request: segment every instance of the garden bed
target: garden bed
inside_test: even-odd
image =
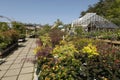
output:
[[[0,56],[2,57],[4,55],[8,55],[6,54],[10,52],[18,46],[18,42],[15,43],[5,49],[0,51]]]
[[[36,67],[35,74],[34,78],[35,78],[38,80],[112,80],[119,80],[120,78],[120,50],[119,46],[113,46],[115,45],[119,45],[120,43],[118,40],[118,37],[116,40],[113,35],[109,40],[109,38],[99,39],[98,38],[99,35],[86,34],[82,35],[75,35],[71,36],[66,34],[63,35],[65,36],[63,40],[62,36],[64,36],[60,34],[63,34],[57,29],[58,30],[54,29],[51,30],[45,34],[40,35],[39,39],[36,41],[37,45],[37,46],[34,50],[34,51],[36,58]],[[112,41],[115,40],[117,41]]]

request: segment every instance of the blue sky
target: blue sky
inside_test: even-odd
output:
[[[5,16],[6,16],[17,21],[23,22],[25,23],[29,23],[46,24],[52,24],[58,19],[60,19],[63,23],[68,24],[66,23],[70,23],[75,19],[77,19],[80,15],[81,12],[87,9],[89,5],[92,5],[98,2],[100,0],[1,0],[0,3],[0,15]]]

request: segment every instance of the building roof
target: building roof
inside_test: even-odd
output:
[[[85,28],[88,27],[89,24],[91,24],[91,26],[94,25],[98,28],[118,28],[118,26],[104,18],[100,16],[95,13],[86,13],[84,16],[72,22],[73,25],[79,25]]]

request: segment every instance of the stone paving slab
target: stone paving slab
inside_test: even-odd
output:
[[[26,54],[21,54],[17,57],[22,57],[26,56]]]
[[[33,73],[33,67],[25,67],[27,68],[22,68],[21,72],[19,73],[22,74],[29,73]]]
[[[8,69],[18,69],[22,68],[22,64],[12,64],[12,66]]]
[[[15,54],[10,55],[9,58],[16,58],[19,54],[20,52],[17,53],[13,52]]]
[[[7,71],[0,71],[0,78],[2,78],[2,77],[5,73]]]
[[[14,56],[14,57],[6,59],[6,61],[15,60],[17,56]]]
[[[3,65],[11,65],[13,62],[13,60],[9,61],[5,61]]]
[[[20,59],[17,60],[16,60],[12,63],[15,64],[23,64],[25,62]]]
[[[33,73],[28,73],[30,74],[24,74],[19,76],[18,79],[19,80],[33,80]]]
[[[6,70],[11,66],[9,65],[1,65],[0,68],[2,71]]]
[[[17,76],[11,76],[9,77],[5,77],[1,80],[17,80]]]
[[[19,74],[20,70],[21,69],[10,69],[10,71],[9,69],[5,75],[6,76],[17,76]]]
[[[0,65],[0,80],[33,80],[34,70],[34,64],[31,64],[33,63],[27,61],[27,59],[32,59],[30,60],[34,59],[33,49],[36,47],[35,41],[37,40],[34,39],[28,39],[26,42],[18,44],[21,46],[19,48],[14,51],[12,51],[14,52],[5,58],[6,63],[5,61],[4,63]]]
[[[24,62],[23,68],[26,67],[34,67],[34,64],[26,62],[25,64]]]

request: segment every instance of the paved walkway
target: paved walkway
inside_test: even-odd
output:
[[[31,62],[26,62],[25,58],[33,59],[34,57],[33,50],[36,46],[35,41],[35,39],[28,39],[25,43],[21,43],[19,48],[12,53],[11,55],[6,58],[5,59],[6,62],[0,65],[0,80],[33,80],[34,70],[34,64],[30,63]]]

